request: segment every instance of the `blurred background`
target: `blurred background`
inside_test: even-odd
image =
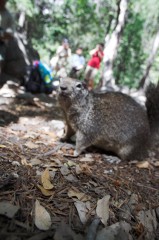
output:
[[[56,51],[63,38],[68,38],[73,53],[79,45],[83,47],[84,55],[87,60],[89,57],[89,51],[99,42],[107,43],[106,41],[116,28],[120,21],[119,16],[121,8],[121,0],[20,0],[11,0],[7,2],[7,7],[16,20],[16,28],[25,46],[29,49],[31,46],[39,52],[41,60],[48,63]],[[120,40],[117,47],[117,53],[113,62],[113,73],[117,84],[121,85],[125,85],[131,88],[138,87],[141,80],[146,70],[158,31],[159,31],[159,0],[131,0],[126,2],[127,6],[124,25],[120,34]],[[159,57],[158,46],[157,48],[150,65],[149,77],[151,81],[156,82],[158,81],[159,66]]]

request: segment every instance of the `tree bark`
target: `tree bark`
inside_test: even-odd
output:
[[[117,50],[119,45],[123,29],[125,25],[125,23],[127,12],[128,4],[129,0],[120,0],[118,4],[118,20],[115,28],[111,35],[112,36],[106,35],[105,40],[104,59],[104,68],[102,80],[102,89],[105,89],[107,85],[108,86],[113,86],[115,85],[115,81],[113,75],[113,63],[115,59],[117,54]]]
[[[152,50],[147,61],[147,65],[143,76],[141,79],[139,84],[139,88],[146,88],[147,85],[149,85],[149,81],[150,81],[148,78],[149,72],[151,68],[153,63],[159,47],[159,29],[156,35],[153,43]]]

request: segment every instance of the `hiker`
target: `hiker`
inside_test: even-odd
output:
[[[56,54],[50,61],[51,68],[56,72],[55,75],[61,77],[66,77],[68,73],[68,69],[69,59],[71,55],[71,50],[69,44],[68,39],[63,39],[62,43],[63,44],[59,46],[56,52]]]
[[[71,56],[70,61],[70,66],[71,68],[69,76],[70,74],[70,77],[75,78],[79,78],[84,68],[85,64],[85,59],[83,55],[83,49],[84,48],[80,47],[78,49],[77,47],[76,53]]]
[[[30,68],[30,73],[28,77],[28,79],[25,86],[26,87],[26,91],[36,94],[37,93],[44,93],[48,94],[52,93],[52,92],[54,88],[53,83],[53,79],[51,71],[48,66],[38,59],[38,60],[33,61],[33,65]]]
[[[104,45],[103,43],[99,43],[99,45],[98,43],[95,49],[94,47],[94,49],[90,51],[91,59],[88,61],[87,66],[85,72],[85,79],[88,86],[89,91],[90,90],[93,89],[94,85],[94,80],[97,74],[100,67],[100,64],[103,58],[104,54],[103,49],[104,49]]]

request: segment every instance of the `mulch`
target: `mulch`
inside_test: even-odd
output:
[[[91,149],[76,159],[65,157],[64,154],[73,152],[72,145],[62,144],[59,141],[58,130],[56,132],[52,126],[52,119],[61,119],[61,113],[54,98],[51,106],[43,102],[28,102],[24,99],[15,99],[9,104],[1,104],[0,117],[3,121],[0,121],[0,160],[0,201],[8,201],[14,205],[19,206],[20,209],[12,219],[0,214],[0,234],[2,239],[53,239],[54,234],[61,222],[67,223],[74,232],[84,235],[91,222],[94,218],[97,201],[107,195],[111,196],[110,207],[110,213],[108,225],[118,222],[120,219],[120,213],[124,204],[128,203],[131,195],[136,194],[139,200],[135,208],[134,213],[129,222],[133,229],[133,235],[137,240],[143,232],[138,229],[138,222],[135,216],[139,211],[147,209],[156,209],[159,205],[159,166],[153,164],[152,159],[158,160],[159,155],[157,146],[154,151],[151,159],[143,159],[151,163],[145,168],[139,168],[136,161],[129,162],[121,161],[115,157],[107,155],[95,149]],[[90,207],[86,216],[87,220],[85,224],[81,223],[79,215],[74,203],[74,199],[68,196],[68,191],[71,189],[84,193],[90,197]],[[45,232],[38,229],[34,221],[34,206],[37,199],[41,204],[49,213],[51,217],[52,225],[51,229]],[[45,196],[38,187],[41,182],[41,175],[47,167],[49,171],[55,174],[50,176],[54,186],[52,196]],[[61,168],[65,165],[69,171],[71,178],[62,173]],[[33,159],[39,159],[39,164],[32,164]],[[77,171],[77,166],[80,167],[80,172]],[[36,146],[31,145],[30,142]]]

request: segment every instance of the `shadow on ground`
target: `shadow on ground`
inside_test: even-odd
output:
[[[7,111],[1,110],[0,111],[0,126],[4,126],[10,124],[12,122],[17,123],[19,118],[16,114],[13,114]]]
[[[56,93],[54,91],[54,93],[50,95],[43,94],[32,94],[28,92],[27,91],[26,93],[24,88],[12,82],[7,82],[0,90],[0,126],[5,126],[11,123],[11,122],[16,123],[17,123],[19,118],[24,117],[32,118],[36,117],[40,117],[45,120],[49,121],[53,119],[62,119],[62,115],[57,103],[56,97]]]

